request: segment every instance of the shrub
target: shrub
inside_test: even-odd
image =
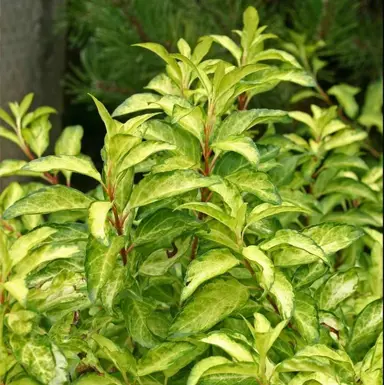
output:
[[[283,384],[379,384],[381,380],[382,336],[381,246],[380,219],[381,166],[370,167],[358,156],[367,134],[350,127],[339,119],[335,108],[312,107],[313,114],[265,109],[246,109],[250,99],[275,87],[281,81],[291,81],[307,87],[318,87],[314,79],[289,52],[263,48],[263,40],[274,37],[261,27],[255,8],[246,9],[239,45],[226,36],[204,36],[193,50],[183,39],[178,41],[178,54],[172,54],[156,43],[139,44],[164,59],[167,70],[150,81],[147,92],[129,97],[111,115],[99,100],[93,98],[106,129],[102,172],[97,171],[90,159],[81,154],[81,127],[67,127],[55,144],[55,155],[41,157],[48,145],[48,109],[27,113],[32,96],[10,106],[14,119],[1,109],[1,117],[15,132],[2,128],[1,135],[19,144],[32,161],[3,161],[0,175],[25,175],[44,178],[54,186],[29,183],[23,186],[14,181],[0,196],[3,229],[0,233],[2,275],[0,293],[2,323],[0,373],[5,384],[140,384],[144,385]],[[99,187],[85,194],[69,186],[73,172],[95,179]],[[214,42],[225,46],[236,58],[236,64],[214,59],[204,59]],[[276,135],[275,124],[288,124],[294,119],[305,124],[294,134]],[[254,142],[255,128],[265,133]],[[67,186],[59,184],[62,172]]]

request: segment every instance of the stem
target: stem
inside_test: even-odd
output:
[[[238,110],[246,110],[247,108],[247,97],[246,93],[242,93],[238,98]]]
[[[0,218],[1,225],[7,230],[13,233],[18,237],[21,237],[22,234],[14,229],[15,228],[4,220]]]
[[[36,158],[22,136],[21,131],[20,122],[18,122],[16,132],[17,136],[19,140],[19,146],[24,153],[28,158],[28,159],[32,161],[32,160],[36,159]],[[50,172],[46,172],[43,174],[43,178],[47,181],[52,184],[58,184],[58,180],[57,176],[54,175],[49,173]]]
[[[210,175],[213,168],[214,162],[216,162],[215,156],[211,164],[210,159],[212,152],[212,150],[209,145],[209,141],[211,132],[214,125],[215,118],[214,111],[215,107],[213,103],[209,103],[208,109],[208,113],[206,123],[204,127],[204,141],[203,152],[204,166],[203,175],[206,176]],[[195,259],[198,245],[198,238],[195,236],[192,243],[190,260]],[[206,202],[210,200],[212,196],[207,188],[203,188],[201,191],[201,201]],[[198,218],[201,219],[205,216],[199,212]]]

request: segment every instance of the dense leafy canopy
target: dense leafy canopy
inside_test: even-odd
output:
[[[151,91],[128,98],[111,115],[99,100],[93,98],[106,130],[101,173],[81,151],[82,127],[67,127],[56,143],[54,155],[41,157],[49,144],[49,107],[28,112],[33,96],[28,94],[20,104],[10,103],[11,115],[0,109],[0,116],[10,128],[1,128],[0,135],[17,143],[31,161],[7,161],[0,163],[0,175],[30,175],[53,184],[12,182],[0,195],[1,228],[0,233],[0,376],[5,385],[99,385],[157,385],[259,385],[308,384],[379,385],[382,377],[382,226],[382,165],[361,158],[368,132],[342,120],[335,105],[325,109],[313,104],[312,113],[261,109],[245,110],[250,99],[286,80],[319,92],[315,77],[293,55],[285,51],[264,49],[263,41],[275,37],[263,31],[257,11],[251,7],[244,12],[244,29],[238,32],[240,45],[225,35],[204,36],[193,50],[183,38],[178,43],[179,53],[173,55],[158,43],[139,44],[166,62],[165,72],[155,78]],[[368,106],[360,113],[354,101],[355,89],[337,85],[330,90],[348,117],[370,122]],[[100,182],[97,188],[87,194],[70,187],[72,173],[78,173]],[[220,44],[234,56],[234,62],[204,58],[213,44]],[[274,124],[291,124],[293,119],[299,126],[296,133],[279,134]],[[254,138],[253,126],[264,134]],[[63,174],[67,186],[59,185]]]

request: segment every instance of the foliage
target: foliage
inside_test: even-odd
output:
[[[79,59],[75,56],[72,60],[72,68],[67,77],[67,86],[75,101],[89,103],[88,91],[113,106],[123,97],[140,91],[154,75],[161,70],[160,63],[151,56],[131,46],[133,43],[154,41],[163,45],[170,51],[175,50],[177,40],[180,36],[194,45],[199,36],[212,33],[230,35],[232,30],[240,28],[242,11],[249,5],[256,6],[264,22],[269,25],[270,30],[283,39],[291,41],[290,28],[307,37],[309,43],[313,44],[321,40],[323,44],[320,54],[322,60],[330,61],[330,65],[324,73],[324,79],[333,84],[337,78],[360,87],[380,76],[382,65],[382,40],[381,2],[376,0],[371,1],[353,0],[324,1],[320,0],[287,0],[283,1],[257,0],[212,0],[208,1],[194,0],[69,0],[58,25],[63,30],[67,28],[70,45],[75,53],[79,52]],[[272,93],[274,99],[262,107],[276,106],[276,99],[288,99],[292,89],[285,86],[284,91]],[[270,41],[271,47],[278,48],[278,41]],[[221,55],[223,51],[217,51],[217,55]]]
[[[77,384],[207,385],[220,384],[280,385],[319,384],[370,385],[381,384],[382,372],[382,226],[382,166],[371,155],[365,159],[367,130],[345,122],[344,113],[368,127],[377,126],[380,107],[367,102],[360,111],[353,103],[354,90],[336,85],[330,92],[342,105],[323,108],[313,104],[311,115],[301,111],[288,112],[274,109],[247,109],[252,99],[276,87],[282,81],[295,83],[325,98],[313,72],[287,51],[264,48],[264,41],[275,37],[260,26],[258,12],[250,6],[244,13],[244,28],[237,32],[239,43],[223,35],[203,36],[193,50],[183,38],[177,42],[179,53],[173,54],[157,43],[138,44],[163,59],[167,69],[150,81],[146,91],[128,98],[111,114],[97,98],[92,97],[106,129],[102,171],[98,171],[89,159],[81,154],[81,128],[67,127],[55,145],[55,155],[42,157],[48,142],[48,112],[35,124],[37,112],[27,113],[32,97],[10,106],[14,118],[1,109],[1,118],[11,127],[2,129],[2,136],[18,143],[31,161],[4,161],[0,166],[2,176],[19,174],[43,178],[55,185],[13,183],[1,194],[1,286],[0,373],[4,384]],[[97,180],[99,186],[87,194],[70,187],[72,172]],[[233,62],[206,58],[213,44],[225,47],[234,57]],[[294,134],[278,134],[278,126],[300,122]],[[57,183],[63,174],[66,186]]]

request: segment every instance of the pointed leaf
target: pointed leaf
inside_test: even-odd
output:
[[[276,300],[280,315],[285,319],[289,319],[292,315],[294,310],[294,294],[293,289],[290,283],[282,272],[275,270],[275,279],[270,291]]]
[[[229,136],[226,140],[213,143],[211,148],[225,151],[230,151],[238,153],[243,156],[252,164],[256,166],[259,162],[260,156],[259,152],[255,144],[251,138],[245,137],[237,137],[233,136],[233,137]]]
[[[147,110],[158,109],[153,103],[159,100],[160,96],[150,93],[142,93],[140,94],[134,94],[128,98],[116,108],[112,114],[112,117],[116,117],[129,114],[135,112]]]
[[[170,329],[170,334],[175,337],[191,335],[208,330],[216,324],[241,307],[247,302],[249,295],[248,290],[236,280],[232,279],[225,280],[217,279],[203,286],[183,308],[176,318]],[[194,322],[190,323],[193,318]]]
[[[331,223],[323,223],[319,225],[312,226],[303,230],[302,233],[307,236],[314,240],[322,249],[327,255],[333,254],[342,249],[346,248],[358,239],[364,235],[363,231],[353,226],[341,224]]]
[[[245,258],[252,262],[256,264],[261,271],[260,273],[256,272],[256,274],[263,288],[268,291],[272,287],[275,277],[275,273],[273,264],[269,257],[261,251],[259,247],[255,246],[248,246],[243,249],[243,254]]]
[[[202,375],[209,369],[216,366],[227,363],[231,362],[227,359],[223,357],[217,356],[210,356],[212,357],[205,358],[199,361],[192,369],[189,375],[186,385],[197,385]]]
[[[318,341],[320,337],[320,328],[318,314],[315,301],[308,295],[304,293],[300,292],[295,292],[295,307],[293,315],[293,321],[302,337],[304,338],[307,343],[312,344]]]
[[[203,177],[193,171],[187,170],[155,174],[145,177],[134,189],[131,197],[130,206],[132,208],[146,205],[157,201],[184,193],[199,188],[208,187],[220,181],[214,177]]]
[[[212,203],[208,202],[190,202],[177,207],[177,210],[186,209],[192,210],[206,214],[222,223],[228,227],[233,230],[235,226],[235,219],[230,216],[223,211],[220,207]]]
[[[319,303],[319,308],[323,310],[334,310],[338,305],[340,303],[350,296],[356,291],[359,280],[355,269],[351,269],[341,273],[337,273],[328,279],[322,287],[320,292]]]
[[[149,328],[147,322],[149,316],[153,313],[155,309],[152,305],[137,298],[127,297],[123,303],[122,309],[125,321],[126,326],[128,330],[134,341],[147,348],[151,348],[157,345],[158,341]],[[137,371],[140,371],[139,367]]]
[[[276,188],[270,180],[268,175],[265,173],[256,171],[252,169],[245,168],[240,170],[233,174],[227,176],[226,179],[238,187],[242,191],[250,193],[258,197],[260,200],[274,204],[279,204],[281,200]]]
[[[181,296],[181,300],[182,302],[189,298],[201,284],[209,280],[226,272],[240,263],[228,249],[213,249],[193,260],[188,267],[185,278],[185,286],[182,291]]]
[[[91,160],[87,158],[68,155],[60,155],[56,156],[48,156],[34,160],[25,165],[22,169],[27,171],[42,172],[46,172],[54,170],[65,170],[74,172],[86,175],[101,182],[101,176],[93,164]]]
[[[14,218],[22,215],[37,214],[43,214],[66,210],[86,210],[94,199],[85,195],[77,190],[59,185],[42,188],[34,192],[19,200],[7,209],[3,214],[3,218],[6,219]]]
[[[100,291],[106,283],[111,275],[116,263],[117,257],[120,251],[124,246],[124,237],[114,237],[109,247],[102,244],[96,239],[91,236],[90,237],[87,245],[85,263],[85,271],[87,279],[87,285],[89,296],[92,302],[95,302],[98,297]]]
[[[162,142],[150,141],[146,141],[141,143],[129,151],[129,152],[122,160],[119,166],[119,173],[121,173],[127,169],[134,166],[143,161],[152,155],[159,152],[169,150],[175,150],[176,146],[166,143]]]
[[[165,342],[148,351],[146,355],[138,361],[137,372],[139,376],[147,375],[156,372],[164,371],[181,362],[186,366],[190,362],[197,356],[195,355],[204,352],[201,345],[187,342]]]
[[[358,361],[361,360],[369,349],[375,342],[382,329],[383,321],[383,303],[381,298],[368,304],[359,314],[354,324],[347,348],[347,350],[354,361]]]

